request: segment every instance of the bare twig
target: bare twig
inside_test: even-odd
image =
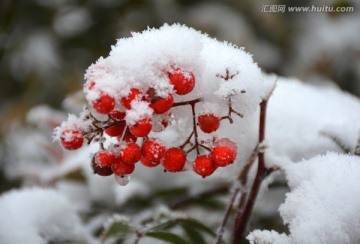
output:
[[[240,181],[241,185],[237,185],[233,191],[230,201],[225,213],[223,220],[219,229],[218,235],[217,237],[216,244],[220,244],[222,240],[222,239],[228,219],[234,204],[235,200],[240,192],[241,188],[245,188],[247,180],[248,173],[251,167],[257,156],[258,146],[256,146],[247,162],[243,168],[239,176],[238,180]],[[246,193],[247,192],[243,191],[241,196],[239,205],[241,205],[242,206],[245,201],[246,197]]]

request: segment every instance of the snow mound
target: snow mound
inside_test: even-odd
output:
[[[91,238],[81,224],[80,220],[69,201],[62,195],[50,189],[39,189],[35,188],[33,189],[14,190],[3,194],[0,198],[0,243],[15,244],[23,243],[34,244],[48,243],[50,241],[63,241],[91,243]]]

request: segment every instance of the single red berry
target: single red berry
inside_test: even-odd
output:
[[[220,167],[224,167],[228,165],[233,163],[236,157],[236,152],[235,152],[228,147],[224,146],[217,146],[216,148],[215,146],[211,152],[211,157],[215,164]]]
[[[104,130],[105,133],[110,136],[117,136],[122,135],[124,130],[126,126],[125,122],[117,125],[115,125],[110,127]]]
[[[150,106],[154,111],[154,113],[158,114],[162,114],[168,111],[172,106],[174,102],[173,97],[170,93],[169,96],[166,98],[164,98],[158,97],[152,100]]]
[[[131,109],[131,105],[132,101],[136,99],[140,99],[142,95],[141,91],[135,88],[132,88],[130,91],[129,95],[125,97],[121,98],[121,101],[124,107],[128,109]]]
[[[171,83],[174,87],[175,92],[179,95],[184,95],[189,93],[194,89],[195,83],[195,78],[192,72],[187,72],[180,69],[176,69],[174,72],[169,74],[169,78]]]
[[[134,170],[135,168],[135,164],[130,164],[124,163],[121,159],[117,159],[113,165],[112,166],[112,170],[115,175],[127,175],[131,174]]]
[[[170,94],[165,98],[158,96],[156,96],[154,88],[150,88],[147,92],[146,97],[147,98],[143,99],[151,104],[149,105],[154,111],[154,113],[158,114],[162,114],[166,112],[172,107],[174,100],[172,95]]]
[[[193,163],[193,166],[194,172],[200,175],[205,178],[205,177],[210,175],[215,171],[217,167],[214,163],[209,157],[205,155],[200,155],[202,156],[198,156]]]
[[[75,150],[80,148],[83,144],[84,139],[83,137],[83,133],[79,130],[75,130],[67,129],[62,132],[60,137],[60,141],[63,147],[68,150]]]
[[[115,106],[115,101],[113,97],[103,92],[101,92],[99,98],[94,101],[93,101],[92,105],[93,107],[98,113],[107,114],[113,110]]]
[[[119,121],[124,119],[126,114],[125,112],[122,112],[118,110],[114,110],[110,112],[109,115],[110,116],[114,119]]]
[[[150,138],[143,143],[141,148],[142,156],[149,161],[160,162],[160,160],[164,155],[166,151],[165,143],[160,140],[155,138]]]
[[[161,161],[162,164],[165,170],[171,172],[177,172],[182,171],[186,162],[186,155],[184,151],[178,148],[176,148],[175,147],[167,150]]]
[[[219,128],[220,124],[220,118],[212,114],[203,114],[198,117],[198,123],[201,130],[206,133],[210,133],[215,131]]]
[[[99,151],[95,156],[95,162],[98,166],[103,167],[107,167],[111,166],[114,162],[116,157],[115,156],[113,152],[105,150],[101,151]]]
[[[144,166],[149,167],[155,167],[160,164],[160,161],[157,161],[159,162],[149,160],[144,157],[143,156],[140,160],[140,161]]]
[[[132,134],[136,137],[142,137],[147,136],[150,132],[152,128],[152,122],[150,118],[143,118],[138,121],[133,125],[129,126],[129,129]]]
[[[97,174],[101,176],[109,176],[113,174],[112,168],[110,167],[100,167],[97,163],[96,165],[95,160],[93,160],[92,163],[92,167],[94,174]]]
[[[120,155],[123,162],[129,164],[134,164],[138,162],[141,158],[141,150],[140,146],[134,143],[129,143],[122,145],[120,148]]]

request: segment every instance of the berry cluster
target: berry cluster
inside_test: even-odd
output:
[[[204,100],[200,98],[188,101],[175,102],[174,98],[191,93],[195,86],[195,78],[194,73],[177,68],[166,74],[173,90],[165,95],[160,96],[157,89],[150,87],[140,89],[133,87],[126,96],[120,97],[113,96],[107,92],[94,79],[85,84],[85,92],[94,93],[96,98],[89,101],[92,110],[101,115],[107,119],[98,119],[89,109],[82,119],[82,126],[77,123],[65,123],[57,129],[61,144],[65,149],[72,150],[80,148],[86,140],[89,145],[93,141],[99,142],[100,150],[93,156],[92,166],[95,173],[102,176],[106,176],[114,174],[122,177],[133,173],[136,163],[140,162],[146,167],[155,167],[161,164],[166,172],[178,172],[187,170],[188,154],[193,151],[197,152],[192,164],[193,171],[203,177],[209,176],[219,167],[224,167],[234,162],[237,155],[237,148],[235,143],[226,138],[220,139],[214,138],[211,144],[206,144],[198,139],[198,128],[205,133],[213,133],[219,129],[221,120],[227,119],[232,123],[232,114],[242,115],[232,109],[230,97],[228,101],[229,108],[227,116],[222,117],[210,112],[202,113],[196,116],[195,105]],[[151,131],[158,132],[167,128],[173,115],[170,108],[191,105],[193,117],[193,130],[186,140],[181,146],[167,148],[165,141],[149,135]],[[117,138],[117,143],[112,143],[105,148],[106,136]],[[136,115],[129,119],[135,111],[141,111]],[[159,115],[161,119],[153,119]],[[151,111],[147,113],[143,111]]]

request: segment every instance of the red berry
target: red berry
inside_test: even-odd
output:
[[[203,114],[198,117],[198,123],[201,130],[206,133],[210,133],[215,131],[219,128],[220,124],[220,118],[212,114]]]
[[[106,134],[108,134],[110,136],[117,136],[122,135],[124,130],[126,126],[126,124],[124,123],[121,124],[112,126],[104,130]]]
[[[143,156],[140,160],[140,161],[144,166],[151,167],[155,167],[160,164],[160,161],[157,161],[159,162],[149,160],[144,157]]]
[[[115,175],[127,175],[131,174],[134,170],[135,168],[135,164],[130,164],[124,163],[121,159],[117,159],[115,163],[112,166],[112,170]]]
[[[228,147],[224,146],[218,146],[214,148],[213,149],[211,153],[211,157],[215,164],[220,167],[224,167],[228,165],[233,163],[236,157],[236,152],[235,152]]]
[[[173,97],[170,93],[169,96],[167,98],[157,97],[153,99],[152,100],[150,106],[154,111],[154,112],[158,114],[162,114],[166,112],[172,107],[174,100],[173,101]]]
[[[65,149],[71,150],[75,150],[80,148],[82,145],[84,140],[83,135],[83,133],[79,130],[75,130],[65,129],[61,134],[60,140],[62,145]]]
[[[120,148],[120,152],[121,158],[124,163],[130,164],[134,164],[138,162],[141,158],[141,150],[140,146],[134,143],[128,143],[126,144],[121,146]]]
[[[176,69],[174,72],[169,74],[170,83],[174,85],[174,89],[176,93],[180,95],[184,95],[189,93],[194,89],[195,83],[195,78],[192,72],[187,72],[180,69]]]
[[[193,168],[195,172],[203,177],[209,176],[210,175],[215,171],[217,167],[214,163],[208,156],[204,155],[200,156],[198,156],[195,160],[193,164]]]
[[[95,163],[95,160],[93,160],[92,163],[92,168],[94,173],[99,175],[102,176],[109,176],[113,174],[112,168],[110,167],[101,167]]]
[[[111,166],[114,162],[116,157],[115,156],[113,152],[105,150],[101,151],[99,151],[95,156],[95,162],[98,166],[103,167],[107,167]]]
[[[138,121],[133,125],[129,126],[129,129],[132,134],[136,137],[142,137],[147,136],[150,132],[152,128],[152,122],[150,118],[143,118]]]
[[[118,110],[114,110],[110,112],[109,115],[110,116],[114,119],[116,120],[120,120],[119,121],[124,119],[126,114],[125,112],[122,112]]]
[[[115,101],[113,97],[105,93],[101,92],[99,98],[95,100],[92,104],[93,107],[98,113],[107,114],[113,110],[115,106]]]
[[[186,155],[184,151],[180,149],[176,148],[171,148],[167,150],[161,161],[162,165],[163,165],[164,169],[170,172],[177,172],[182,171],[186,162]]]
[[[140,99],[140,98],[142,95],[140,91],[141,90],[135,89],[137,88],[132,88],[130,91],[129,95],[125,97],[121,98],[121,101],[124,107],[128,109],[131,109],[131,105],[132,101],[136,99]]]
[[[170,94],[165,98],[157,96],[156,97],[155,90],[156,89],[150,88],[147,93],[147,96],[145,100],[146,100],[150,103],[150,107],[153,109],[156,114],[162,114],[166,112],[172,107],[174,100],[172,95]]]
[[[166,148],[164,144],[161,140],[153,138],[149,138],[151,139],[146,140],[142,145],[141,151],[144,158],[150,161],[156,162],[160,162],[160,160],[164,155],[166,151]]]

